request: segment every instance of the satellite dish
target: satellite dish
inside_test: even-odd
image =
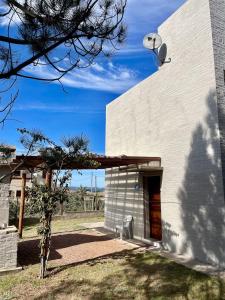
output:
[[[156,33],[149,33],[151,34],[147,34],[144,38],[143,43],[144,47],[151,50],[155,50],[159,48],[162,44],[162,38]]]
[[[143,42],[144,47],[150,50],[154,53],[157,58],[157,62],[159,66],[161,66],[166,63],[170,63],[171,62],[171,58],[169,58],[166,62],[167,54],[167,47],[165,43],[162,43],[162,39],[160,35],[156,33],[150,33],[145,36]]]
[[[158,56],[160,64],[161,67],[166,61],[167,55],[167,47],[165,43],[163,43],[158,52]]]

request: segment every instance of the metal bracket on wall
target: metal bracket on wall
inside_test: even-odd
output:
[[[158,52],[159,51],[155,49],[153,50],[152,50],[155,55],[156,56],[160,66],[161,66],[166,63],[171,63],[172,59],[170,58],[169,57],[167,61],[166,58],[163,56],[165,55],[161,55],[160,57],[160,51]]]

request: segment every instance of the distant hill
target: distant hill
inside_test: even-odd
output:
[[[97,190],[96,188],[97,192],[104,192],[105,190],[105,188],[97,188]],[[81,187],[70,187],[70,190],[75,191]],[[91,191],[91,187],[84,187],[88,190],[86,191]],[[93,193],[95,190],[93,187],[92,189]]]

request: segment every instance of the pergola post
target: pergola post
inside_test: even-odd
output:
[[[26,180],[26,173],[22,173],[21,188],[21,195],[20,204],[19,221],[19,237],[22,238],[23,228],[24,215],[25,201],[25,196]]]
[[[51,188],[52,178],[52,170],[50,169],[48,169],[46,173],[45,183],[48,188]]]

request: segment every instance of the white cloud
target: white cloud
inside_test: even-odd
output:
[[[184,0],[172,0],[174,1],[162,0],[158,1],[152,0],[128,0],[128,3],[125,15],[125,21],[128,25],[128,39],[127,44],[122,47],[116,54],[119,56],[126,58],[134,55],[140,55],[146,51],[142,46],[142,38],[146,33],[154,30],[173,12],[182,4],[186,1]],[[137,74],[131,69],[127,67],[123,67],[120,65],[116,65],[111,62],[102,64],[101,60],[94,64],[90,67],[85,69],[77,69],[67,74],[61,81],[66,86],[78,88],[108,91],[120,93],[125,91],[134,85],[138,82]],[[29,66],[25,71],[30,74],[39,77],[51,79],[57,77],[57,74],[48,67],[44,66],[32,67],[34,66]],[[55,57],[57,60],[57,51]],[[63,63],[61,67],[65,66]]]
[[[120,76],[122,80],[123,79],[130,79],[131,74],[127,71],[123,71]]]
[[[103,72],[104,70],[104,69],[102,65],[97,63],[94,63],[91,67],[95,70],[99,72]]]
[[[113,65],[110,61],[104,68],[102,64],[95,64],[88,68],[82,69],[76,69],[72,71],[66,75],[60,81],[66,86],[77,88],[89,89],[107,91],[120,93],[125,91],[137,83],[138,79],[136,74],[133,70],[117,65],[119,66]],[[41,65],[36,67],[32,66],[27,67],[25,71],[31,75],[43,78],[47,78],[50,79],[55,78],[59,75],[51,70],[46,66]],[[58,83],[57,81],[54,83]]]
[[[111,69],[115,68],[114,67],[113,63],[111,61],[108,63],[108,67]]]
[[[126,55],[126,56],[128,55],[139,54],[143,52],[145,52],[147,51],[143,48],[145,47],[141,47],[138,45],[130,46],[132,45],[126,45],[124,46],[120,49],[119,50],[117,54],[122,55]]]
[[[54,105],[56,104],[51,104],[51,102],[45,103],[37,101],[34,101],[32,104],[28,103],[20,105],[15,105],[14,110],[17,111],[40,111],[58,113],[76,113],[83,114],[81,113],[90,114],[103,114],[106,112],[102,109],[94,108],[87,107],[85,108],[73,105],[68,105],[60,104]]]

